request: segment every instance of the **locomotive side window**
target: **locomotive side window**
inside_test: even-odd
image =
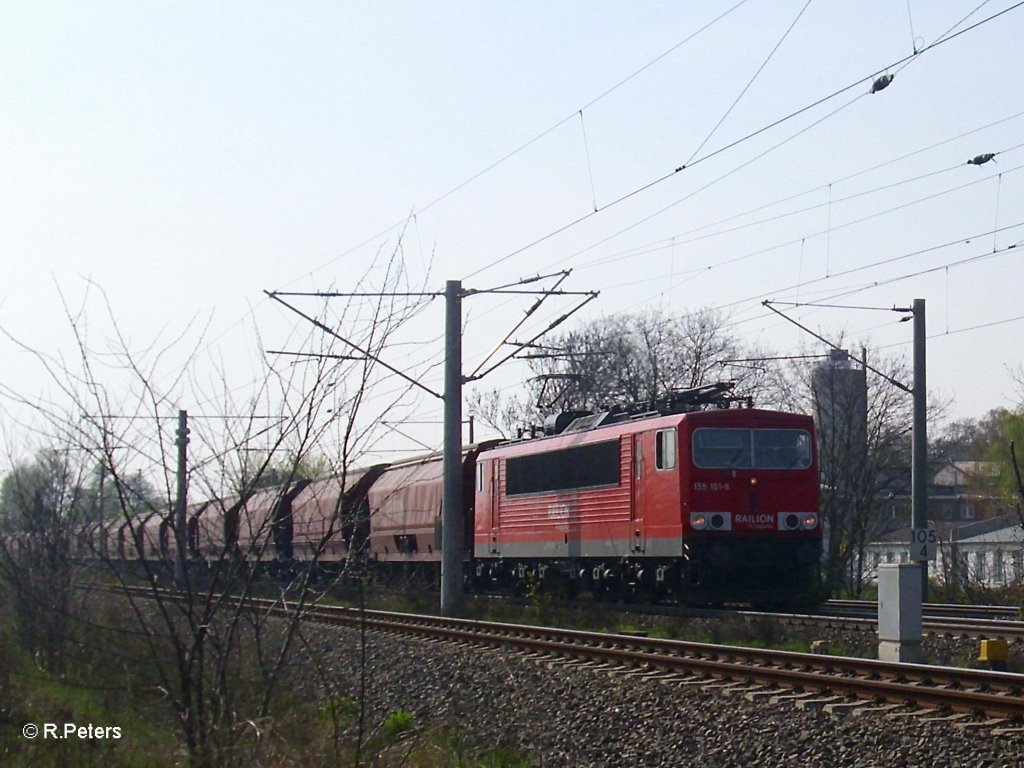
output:
[[[484,461],[478,461],[476,465],[476,492],[482,492],[484,487]]]
[[[656,433],[656,468],[662,470],[673,469],[676,465],[676,431],[673,427],[672,429],[661,430]]]
[[[553,492],[603,486],[619,485],[620,479],[620,447],[618,440],[511,458],[506,461],[506,495],[511,496],[535,493]]]
[[[796,429],[723,429],[701,428],[693,432],[693,459],[696,467],[704,468],[807,469],[811,463],[811,440],[808,431]]]

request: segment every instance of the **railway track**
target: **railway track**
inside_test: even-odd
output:
[[[922,618],[923,634],[970,639],[1003,639],[1010,643],[1024,643],[1024,620],[974,618],[936,615],[925,612]],[[740,610],[742,611],[720,612],[722,617],[731,616],[748,621],[756,621],[771,618],[781,623],[796,626],[830,628],[862,631],[866,633],[877,632],[877,612],[852,614],[842,611],[828,611],[815,614],[782,614]]]
[[[443,642],[514,651],[551,663],[583,663],[683,684],[723,687],[753,699],[764,697],[837,712],[848,710],[890,710],[909,707],[945,718],[985,717],[983,724],[997,732],[1018,731],[1024,726],[1024,674],[885,662],[863,659],[709,644],[554,628],[315,605],[303,607],[303,620]],[[295,604],[270,599],[249,599],[250,608],[272,615],[294,618]],[[152,597],[152,590],[140,589],[139,596]]]
[[[925,603],[923,607],[923,613],[926,618],[936,618],[1023,621],[1024,617],[1024,608],[1019,606],[973,605]],[[870,617],[877,616],[877,602],[872,601],[832,599],[827,601],[821,608],[822,613],[853,616],[860,615]]]
[[[1010,642],[1024,642],[1024,614],[1020,607],[946,604],[926,603],[922,609],[922,625],[925,633],[955,636],[1005,639]],[[868,630],[874,630],[877,626],[877,603],[869,601],[839,600],[829,600],[822,607],[818,615],[823,617],[839,619],[851,627],[859,626]]]
[[[771,619],[790,626],[832,628],[868,632],[877,632],[877,604],[867,601],[829,600],[815,613],[781,613],[732,608],[698,608],[668,605],[633,605],[618,603],[593,603],[595,607],[608,611],[635,614],[685,618],[718,619],[736,619],[749,622],[756,622]],[[923,609],[922,628],[925,634],[976,639],[1004,639],[1011,643],[1024,643],[1024,619],[1019,608],[1008,606],[979,606],[926,604]],[[565,603],[567,609],[575,606],[571,603]]]

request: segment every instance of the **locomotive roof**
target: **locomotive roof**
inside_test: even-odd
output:
[[[558,434],[513,441],[499,445],[489,451],[524,453],[539,450],[550,450],[557,447],[603,441],[623,435],[688,424],[694,428],[715,425],[727,427],[749,426],[753,428],[771,425],[786,425],[809,427],[813,425],[813,418],[807,415],[773,410],[745,408],[741,409],[717,409],[660,415],[650,415],[602,424],[588,428],[562,432]]]

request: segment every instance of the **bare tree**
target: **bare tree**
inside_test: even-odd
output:
[[[911,373],[907,362],[898,356],[871,360],[868,369],[845,355],[840,355],[842,370],[835,370],[835,359],[824,356],[816,363],[807,361],[812,355],[802,355],[779,365],[775,385],[770,389],[777,396],[776,406],[815,414],[818,431],[819,464],[822,484],[821,511],[827,537],[822,566],[823,591],[831,595],[848,586],[857,594],[861,592],[864,554],[867,543],[892,525],[892,498],[888,495],[908,476],[912,417],[912,398],[892,382],[911,382]],[[837,373],[842,383],[836,385]]]
[[[522,430],[536,420],[537,409],[536,404],[530,400],[530,394],[514,393],[508,396],[500,389],[495,388],[488,390],[472,389],[466,402],[466,412],[504,438],[509,439],[521,436]]]
[[[135,350],[102,296],[111,332],[101,346],[94,346],[86,311],[63,303],[77,353],[69,358],[28,347],[57,394],[42,398],[4,390],[0,393],[11,410],[28,411],[44,443],[66,446],[85,466],[102,468],[102,509],[116,511],[116,517],[86,527],[78,510],[82,473],[47,484],[63,501],[56,505],[23,504],[26,513],[38,514],[31,541],[58,539],[61,545],[47,579],[65,586],[82,579],[75,560],[116,583],[120,598],[106,622],[95,621],[109,598],[93,590],[55,611],[92,641],[75,645],[83,653],[104,654],[111,647],[129,648],[147,662],[132,673],[140,686],[155,692],[177,722],[191,766],[217,766],[249,761],[239,748],[253,731],[263,733],[273,717],[281,685],[306,607],[314,600],[319,558],[344,527],[351,499],[344,493],[380,423],[407,393],[391,381],[388,395],[370,400],[369,394],[388,377],[376,363],[397,331],[415,315],[418,305],[383,295],[374,301],[352,300],[345,306],[322,307],[303,342],[304,364],[264,357],[264,371],[245,400],[238,400],[236,384],[223,374],[208,393],[199,388],[202,335],[189,345],[188,332],[164,345]],[[173,408],[185,395],[217,415],[190,420],[188,479],[191,498],[204,502],[202,515],[191,509],[204,551],[192,554],[187,581],[175,584],[170,577],[167,550],[174,551],[177,450]],[[292,525],[290,502],[306,482],[310,462],[332,475],[339,491],[297,563],[281,532]],[[18,553],[19,539],[10,532],[1,541],[9,588],[29,602],[39,599],[23,578],[28,572]],[[272,620],[251,610],[251,598],[268,583],[262,573],[275,572],[280,598],[291,597],[289,618]],[[388,292],[407,287],[399,250],[367,272]],[[159,497],[140,510],[136,489],[140,469],[160,489]],[[345,329],[350,343],[322,331],[325,327]],[[89,551],[71,552],[71,535]],[[366,353],[353,356],[351,341]],[[129,569],[123,555],[133,554]]]
[[[534,376],[528,394],[509,396],[497,391],[472,394],[467,410],[506,436],[512,436],[516,419],[521,427],[541,415],[574,410],[601,410],[613,405],[652,402],[674,390],[687,389],[724,380],[736,381],[736,395],[747,395],[756,390],[764,379],[764,369],[737,363],[736,359],[755,356],[726,330],[723,317],[711,309],[673,316],[655,308],[636,313],[614,315],[589,322],[577,329],[554,337],[530,358],[530,366]]]
[[[1020,499],[1015,506],[1015,510],[1021,526],[1024,530],[1024,511],[1021,506],[1021,501],[1024,501],[1024,481],[1021,474],[1020,465],[1016,456],[1015,441],[1011,441],[1009,447],[1011,462],[1018,494]],[[1017,574],[1018,578],[1024,578],[1021,574]]]
[[[3,533],[3,543],[0,547],[0,578],[7,584],[13,605],[17,631],[24,646],[31,649],[39,660],[48,667],[62,667],[69,638],[68,622],[73,596],[75,572],[69,567],[80,530],[94,514],[90,508],[88,495],[83,485],[84,470],[69,449],[41,449],[32,461],[17,463],[0,484],[0,529]]]

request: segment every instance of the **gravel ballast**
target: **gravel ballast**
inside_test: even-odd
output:
[[[365,666],[366,700],[371,722],[379,722],[390,713],[401,709],[414,714],[417,723],[441,725],[458,733],[464,743],[503,748],[530,755],[536,766],[652,767],[657,766],[817,766],[821,768],[865,766],[926,766],[930,768],[996,766],[1024,768],[1024,734],[994,735],[990,729],[966,730],[947,722],[925,722],[923,716],[897,717],[874,714],[835,716],[786,704],[748,701],[741,695],[577,666],[536,660],[501,650],[480,649],[367,633]],[[302,681],[327,698],[324,680],[329,680],[331,696],[359,691],[360,635],[355,631],[307,625],[303,654],[316,654],[323,678],[304,672]]]

